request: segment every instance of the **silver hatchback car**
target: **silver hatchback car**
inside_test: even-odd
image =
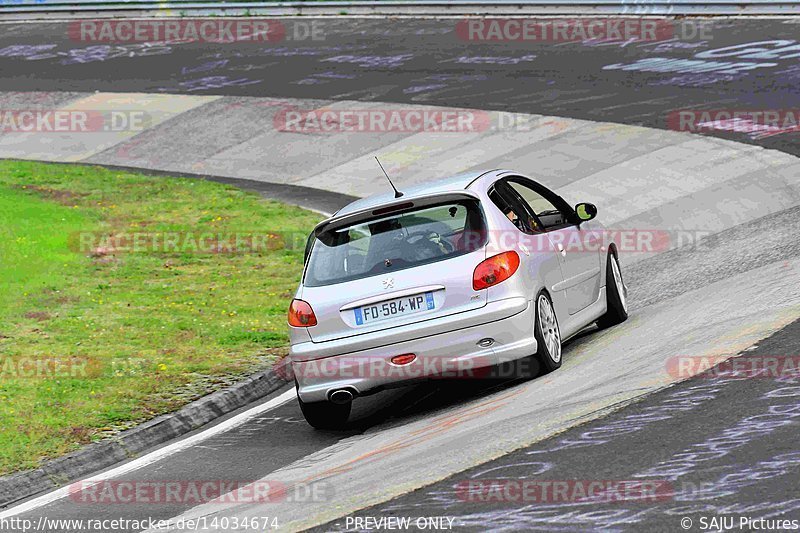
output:
[[[353,202],[319,224],[309,238],[302,280],[289,310],[291,347],[290,357],[299,403],[306,420],[315,428],[330,429],[346,424],[354,398],[425,379],[488,377],[501,365],[516,364],[527,375],[552,371],[561,365],[561,343],[594,322],[605,328],[627,319],[627,289],[621,276],[616,243],[595,217],[598,209],[589,202],[573,206],[540,183],[513,171],[496,170],[465,174],[416,186],[401,193],[380,194]]]

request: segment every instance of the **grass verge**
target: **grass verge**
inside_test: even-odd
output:
[[[45,458],[57,456],[183,405],[269,365],[286,353],[285,313],[302,269],[302,239],[320,218],[317,214],[261,198],[235,188],[201,180],[152,177],[91,167],[0,161],[0,474],[37,467]]]

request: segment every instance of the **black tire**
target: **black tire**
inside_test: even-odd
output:
[[[621,269],[615,252],[610,251],[607,259],[606,278],[606,286],[607,312],[596,321],[599,328],[604,329],[622,323],[628,318],[627,303],[627,289],[622,278]],[[620,279],[616,278],[614,270],[615,265]],[[620,289],[623,294],[620,294]]]
[[[561,349],[561,336],[557,318],[549,295],[541,291],[534,302],[534,333],[537,343],[537,352],[535,357],[539,364],[541,375],[546,374],[559,368],[562,364]]]
[[[340,404],[335,404],[329,401],[309,402],[304,402],[298,397],[298,401],[302,412],[307,422],[316,429],[325,430],[343,429],[349,417],[352,403]]]

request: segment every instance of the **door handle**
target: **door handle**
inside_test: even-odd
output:
[[[561,243],[558,243],[557,245],[558,249],[562,256],[566,257],[566,251]]]

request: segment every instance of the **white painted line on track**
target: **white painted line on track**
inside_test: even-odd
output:
[[[78,481],[83,484],[94,481],[98,483],[104,480],[114,478],[149,465],[182,450],[190,447],[209,438],[232,429],[242,424],[251,418],[281,405],[295,397],[295,392],[293,388],[260,405],[251,408],[223,422],[185,439],[173,443],[134,460],[102,473],[98,476]],[[47,505],[69,495],[71,483],[4,511],[0,513],[0,519],[8,518]]]

